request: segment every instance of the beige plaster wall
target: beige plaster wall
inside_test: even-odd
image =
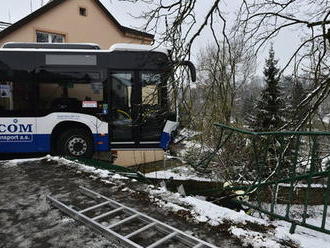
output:
[[[157,161],[160,161],[164,159],[164,152],[165,151],[157,149],[159,150],[124,150],[126,151],[121,150],[117,151],[117,159],[115,159],[114,164],[127,167],[145,164]],[[96,153],[94,157],[94,158],[98,159],[105,160],[109,159],[110,155],[108,152],[102,152],[100,153]]]
[[[132,166],[149,163],[152,162],[163,160],[164,156],[164,152],[161,150],[147,150],[143,151],[139,150],[133,150],[129,151],[118,151],[118,156],[114,163],[115,164],[127,167]]]
[[[67,0],[67,1],[55,7],[51,10],[38,17],[2,39],[0,39],[0,47],[6,42],[36,42],[36,31],[42,31],[54,33],[65,34],[65,43],[96,43],[100,45],[102,49],[109,49],[110,46],[116,43],[132,43],[147,44],[151,42],[150,40],[142,40],[138,38],[131,37],[132,35],[128,34],[126,35],[118,29],[93,0]],[[83,7],[87,9],[87,17],[80,16],[79,11],[79,7]]]

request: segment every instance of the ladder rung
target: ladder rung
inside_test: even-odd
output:
[[[119,207],[121,208],[114,209],[110,211],[100,215],[93,218],[92,218],[94,221],[100,219],[109,215],[115,213],[124,209],[124,207]]]
[[[133,215],[118,222],[114,224],[107,227],[109,229],[110,229],[116,226],[120,225],[129,221],[137,217],[138,216],[140,215],[138,214],[134,214],[136,215]]]
[[[200,243],[196,245],[192,248],[199,248],[203,246],[204,245]]]
[[[98,232],[100,232],[106,237],[112,240],[114,238],[121,243],[130,247],[143,248],[141,245],[130,239],[132,236],[139,234],[143,237],[146,232],[151,231],[149,228],[155,229],[166,237],[155,240],[155,243],[149,245],[149,248],[155,248],[161,246],[174,239],[179,242],[187,246],[195,248],[207,247],[218,248],[217,246],[211,244],[187,234],[175,228],[157,220],[145,214],[140,213],[135,210],[99,194],[83,187],[80,188],[84,194],[94,199],[103,199],[104,202],[80,211],[74,209],[55,199],[48,195],[46,199],[50,200],[53,205],[69,215],[73,218],[80,221]],[[99,221],[100,218],[123,209],[122,212],[126,213],[128,217],[123,219],[112,225],[108,224],[110,226],[102,225]],[[134,218],[142,221],[142,227],[125,236],[124,236],[117,232],[116,228],[120,228],[123,223],[128,226],[134,222]],[[109,204],[108,206],[99,209],[100,215],[93,218],[87,216],[81,213],[106,205]],[[116,214],[116,219],[122,215]],[[103,213],[108,210],[110,212]],[[96,218],[98,221],[95,221]]]
[[[111,202],[107,201],[102,203],[101,203],[97,205],[95,205],[91,207],[84,209],[78,212],[80,213],[84,213],[89,211],[100,207],[106,205],[110,203]]]
[[[163,243],[168,240],[177,235],[177,232],[175,232],[168,234],[168,235],[152,244],[147,247],[148,248],[153,248]]]
[[[131,237],[136,235],[150,228],[155,225],[157,224],[154,222],[153,222],[149,224],[129,234],[124,237],[127,238],[131,238]]]

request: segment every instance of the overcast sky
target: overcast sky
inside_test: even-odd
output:
[[[130,15],[138,16],[143,10],[145,6],[138,4],[127,3],[117,0],[101,0],[101,1],[122,25],[134,28],[142,27],[143,23],[143,20],[139,19],[138,20]],[[13,23],[31,13],[31,6],[33,11],[40,7],[42,3],[45,4],[48,0],[6,0],[0,0],[1,4],[0,13],[0,21],[10,22]],[[276,56],[280,61],[279,64],[283,67],[285,63],[297,46],[299,40],[295,32],[287,31],[279,36],[274,42],[274,48]],[[263,66],[265,57],[267,57],[269,45],[258,55],[258,59],[257,74],[262,75]],[[206,44],[210,43],[212,39],[209,34],[205,33],[198,41],[194,49],[197,50],[201,49]],[[207,10],[205,4],[213,2],[210,1],[201,0],[197,10],[199,10],[198,15],[203,16],[203,11]],[[227,3],[227,8],[232,9],[234,1],[228,0]]]

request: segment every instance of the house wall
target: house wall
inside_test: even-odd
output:
[[[2,39],[0,39],[0,46],[7,42],[36,42],[36,31],[41,31],[53,33],[64,34],[66,43],[96,43],[100,45],[102,49],[107,49],[116,43],[125,43],[150,44],[151,40],[144,38],[135,36],[131,34],[125,34],[112,22],[93,0],[68,0],[43,14]],[[80,16],[79,11],[79,7],[87,8],[87,16]]]
[[[127,150],[123,151],[121,150],[117,151],[117,158],[112,162],[116,165],[124,166],[125,167],[129,167],[138,165],[151,163],[153,162],[160,161],[164,159],[164,151],[157,149],[159,150]],[[96,153],[94,156],[95,160],[96,159],[106,160],[109,159],[111,155],[107,152],[102,152],[104,153]]]

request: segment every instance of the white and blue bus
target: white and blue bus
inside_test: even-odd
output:
[[[101,50],[96,44],[51,44],[29,43],[7,43],[0,50],[0,153],[49,153],[81,157],[91,157],[93,153],[121,149],[158,148],[165,146],[161,142],[161,134],[169,117],[167,81],[172,75],[173,65],[178,64],[188,66],[191,70],[193,82],[196,76],[195,67],[189,62],[172,63],[166,50],[154,49],[150,46],[142,45],[116,44],[108,50]]]

